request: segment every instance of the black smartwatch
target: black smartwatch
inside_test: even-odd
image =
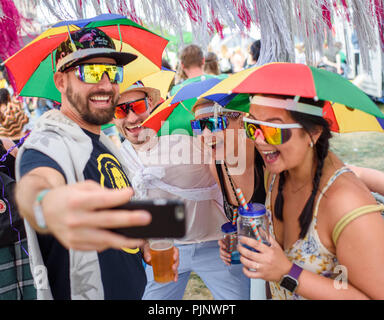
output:
[[[294,263],[293,264],[290,270],[289,274],[283,276],[282,280],[280,282],[280,286],[284,288],[293,293],[294,293],[298,285],[298,279],[303,269]]]

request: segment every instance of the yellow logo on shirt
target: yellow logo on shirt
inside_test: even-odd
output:
[[[121,165],[115,157],[110,154],[100,154],[97,159],[98,165],[98,169],[101,175],[100,178],[100,182],[101,186],[105,187],[106,178],[110,183],[113,189],[120,189],[125,188],[130,186],[128,179],[126,175],[122,169]]]
[[[126,175],[122,169],[121,165],[115,157],[110,154],[100,154],[97,160],[98,165],[98,169],[100,173],[100,185],[104,187],[106,183],[106,180],[108,180],[114,189],[120,189],[125,188],[130,186],[128,179]],[[123,248],[124,251],[131,254],[136,254],[139,250],[139,248],[129,249],[131,248]]]

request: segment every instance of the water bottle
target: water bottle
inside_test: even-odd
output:
[[[239,207],[238,230],[238,236],[243,236],[252,238],[257,240],[269,246],[270,246],[269,237],[267,216],[266,215],[266,209],[264,205],[259,203],[250,203],[246,205],[249,208]],[[250,295],[252,300],[265,300],[266,298],[265,281],[262,279],[251,279],[250,288]],[[244,244],[240,244],[248,249],[255,252],[259,252],[257,250]],[[251,271],[256,271],[258,270],[252,269],[248,269]]]
[[[239,207],[238,229],[238,236],[243,236],[252,238],[269,246],[270,246],[269,237],[268,224],[266,214],[266,209],[264,205],[260,203],[250,203],[246,205],[249,208]],[[258,251],[248,246],[244,245],[248,249],[257,252]]]

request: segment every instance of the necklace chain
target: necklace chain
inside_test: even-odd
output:
[[[232,188],[236,201],[239,207],[240,205],[240,204],[238,200],[236,194],[236,190],[234,189],[236,189],[234,185],[234,181],[232,179],[231,174],[230,176],[228,168],[227,166],[225,162],[226,161],[223,161],[225,170]]]

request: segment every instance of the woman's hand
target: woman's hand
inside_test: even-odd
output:
[[[269,237],[270,247],[254,239],[247,237],[240,237],[239,240],[238,249],[241,255],[240,261],[243,265],[243,271],[246,276],[250,278],[260,278],[269,281],[280,281],[283,276],[288,273],[292,266],[292,264],[288,259],[280,246],[273,237]],[[254,252],[241,245],[244,244],[260,252]]]
[[[228,266],[232,265],[231,264],[231,253],[228,252],[228,241],[223,240],[225,239],[221,239],[217,241],[220,248],[220,257],[224,263]]]

